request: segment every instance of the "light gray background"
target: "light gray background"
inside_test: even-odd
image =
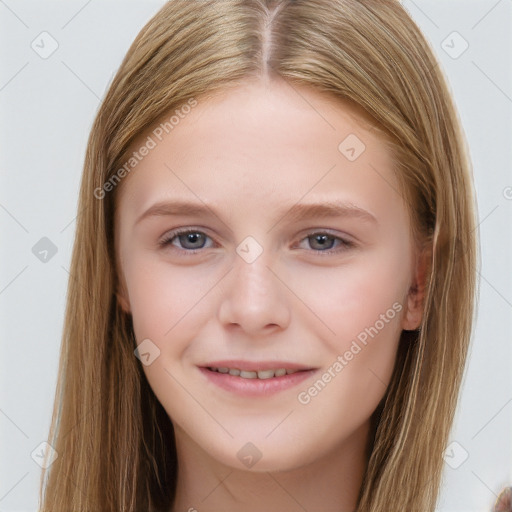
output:
[[[0,158],[0,231],[1,235],[0,304],[1,315],[0,358],[0,512],[36,510],[40,468],[30,455],[46,439],[53,402],[69,266],[75,226],[77,196],[87,138],[98,105],[133,38],[164,2],[155,0],[123,1],[90,0],[61,2],[0,0],[1,75],[0,80],[1,151]],[[463,391],[450,441],[454,441],[446,460],[439,512],[489,511],[501,487],[512,484],[512,350],[512,270],[511,229],[512,207],[511,139],[512,83],[512,0],[429,0],[404,0],[404,4],[430,40],[450,83],[471,148],[479,206],[479,232],[481,237],[480,304]],[[44,60],[31,46],[45,30],[59,43],[56,51]],[[50,238],[58,252],[43,263],[31,250],[42,237]],[[452,32],[457,31],[470,47],[456,59],[447,54],[461,51],[463,40]]]

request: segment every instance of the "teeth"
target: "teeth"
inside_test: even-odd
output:
[[[229,375],[236,376],[247,379],[259,379],[263,380],[268,379],[275,377],[280,377],[288,374],[292,374],[297,372],[300,370],[294,369],[286,369],[282,368],[273,370],[274,369],[254,371],[249,371],[241,370],[236,368],[216,367],[211,367],[210,370]]]
[[[257,375],[259,379],[267,379],[271,378],[275,376],[275,374],[274,370],[261,370],[257,372]]]
[[[254,371],[240,371],[240,377],[245,378],[254,379],[258,377],[258,373]]]

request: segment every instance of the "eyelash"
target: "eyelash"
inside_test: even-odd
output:
[[[174,247],[173,250],[188,254],[195,254],[205,249],[206,248],[190,249],[184,249],[172,246],[172,239],[176,238],[181,235],[192,233],[204,235],[208,238],[211,238],[203,232],[198,229],[178,229],[166,235],[158,244],[163,248],[170,246]],[[320,256],[327,255],[334,255],[355,247],[356,245],[354,242],[340,238],[326,231],[314,231],[307,234],[300,242],[316,235],[327,235],[332,238],[341,242],[341,248],[334,250],[333,249],[319,250],[312,249],[312,251],[316,253]]]

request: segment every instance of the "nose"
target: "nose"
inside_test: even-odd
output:
[[[287,327],[290,321],[289,297],[286,292],[286,287],[276,275],[272,268],[272,257],[264,251],[256,260],[249,263],[237,254],[234,260],[234,268],[229,274],[227,282],[224,287],[218,313],[219,321],[228,329],[236,328],[253,337],[262,336]]]

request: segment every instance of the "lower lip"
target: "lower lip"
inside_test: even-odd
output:
[[[248,379],[221,373],[207,369],[209,368],[200,367],[199,369],[208,380],[223,389],[242,396],[268,396],[292,388],[312,376],[316,370],[312,370],[298,371],[294,373],[268,379]]]

